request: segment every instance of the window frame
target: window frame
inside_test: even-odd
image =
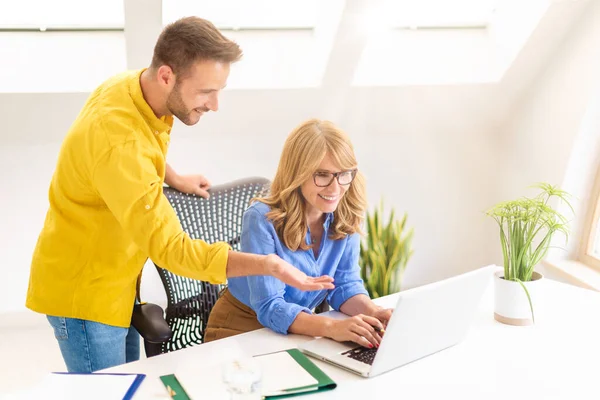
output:
[[[594,244],[597,239],[597,233],[600,221],[600,168],[598,168],[595,179],[590,200],[590,204],[587,211],[584,227],[583,238],[579,253],[579,260],[588,266],[600,272],[600,255],[596,256],[594,254]]]

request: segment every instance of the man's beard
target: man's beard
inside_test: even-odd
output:
[[[192,120],[190,116],[193,111],[187,108],[184,103],[181,95],[180,86],[177,81],[175,85],[167,99],[166,105],[169,112],[182,122],[189,126],[194,125],[197,121]]]

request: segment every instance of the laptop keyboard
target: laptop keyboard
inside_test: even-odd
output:
[[[348,357],[367,364],[372,365],[374,359],[378,348],[371,348],[360,347],[341,353],[341,354]]]

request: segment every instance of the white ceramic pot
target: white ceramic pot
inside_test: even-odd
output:
[[[494,318],[498,321],[505,324],[520,326],[532,325],[534,323],[530,305],[527,295],[525,291],[519,282],[510,281],[503,279],[504,271],[500,270],[494,274],[494,293],[495,297]],[[542,279],[543,275],[534,271],[532,275],[532,280],[528,282],[523,282],[529,293],[533,307],[534,314],[535,316],[536,303],[539,299],[537,287],[539,283]]]

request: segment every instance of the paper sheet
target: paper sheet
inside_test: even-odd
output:
[[[15,400],[28,399],[50,399],[73,400],[85,399],[92,400],[102,400],[123,399],[126,394],[137,377],[136,375],[113,375],[91,374],[56,374],[52,373],[47,375],[44,379],[32,388],[8,395],[7,399]]]
[[[262,374],[262,391],[263,395],[268,395],[277,392],[293,388],[297,388],[312,385],[317,385],[318,381],[296,362],[292,356],[286,352],[280,352],[256,357],[255,358],[259,363]]]
[[[190,398],[194,399],[229,400],[230,396],[225,387],[222,374],[224,364],[233,360],[243,358],[248,356],[235,339],[229,339],[228,347],[217,346],[212,343],[204,344],[193,349],[198,352],[194,358],[189,359],[180,365],[175,372],[175,376]]]

